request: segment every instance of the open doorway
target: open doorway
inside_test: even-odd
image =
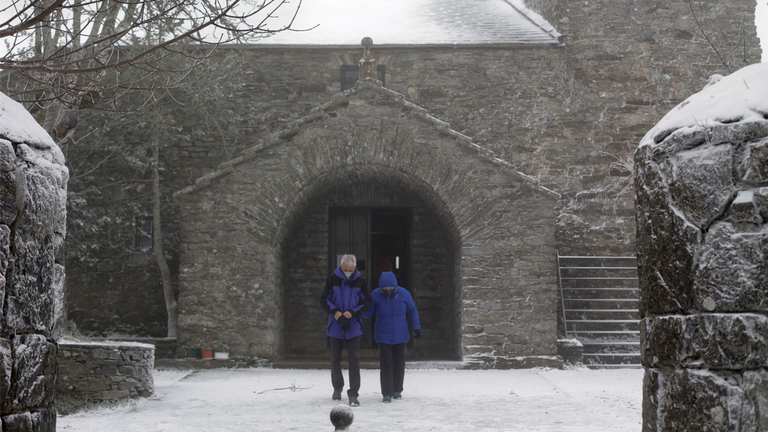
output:
[[[378,287],[378,281],[382,272],[391,271],[396,275],[399,285],[407,289],[411,290],[411,210],[407,208],[330,208],[329,215],[330,231],[330,248],[329,270],[331,271],[340,265],[341,256],[345,254],[355,254],[357,261],[357,268],[367,280],[371,291]],[[361,348],[377,348],[372,334],[373,324],[372,320],[364,319]]]

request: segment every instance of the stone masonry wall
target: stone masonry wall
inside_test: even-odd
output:
[[[676,109],[684,121],[667,128],[667,117],[647,135],[636,153],[636,176],[639,266],[641,295],[641,336],[642,362],[646,369],[644,383],[643,432],[746,431],[768,431],[768,245],[768,105],[767,64],[751,66],[702,91],[700,99],[689,99]],[[763,105],[762,111],[747,110],[749,115],[742,114],[737,107],[753,98]],[[684,109],[699,106],[732,108],[710,117],[711,110],[703,110],[684,115]],[[761,66],[761,73],[751,76],[737,74]]]
[[[3,431],[55,431],[56,412],[53,406],[54,390],[57,373],[57,340],[59,332],[58,320],[61,315],[64,277],[63,256],[66,216],[66,195],[68,175],[62,152],[22,106],[0,93],[0,283],[0,323],[0,397]]]
[[[356,93],[334,101],[337,107],[316,111],[309,121],[275,146],[253,150],[255,156],[215,174],[220,177],[202,181],[179,198],[182,202],[182,239],[179,330],[182,341],[197,326],[205,326],[235,354],[275,358],[284,335],[278,311],[282,310],[283,281],[276,271],[282,267],[280,251],[293,218],[304,214],[300,211],[311,198],[324,191],[345,189],[345,185],[366,184],[375,179],[395,178],[405,191],[413,190],[446,227],[447,237],[460,247],[460,316],[462,356],[495,366],[504,366],[496,360],[528,356],[553,356],[556,352],[556,303],[554,249],[554,199],[530,185],[515,179],[514,172],[484,160],[481,153],[460,142],[439,123],[422,116],[418,110],[398,99],[396,94],[369,83]],[[209,217],[217,214],[215,224]]]
[[[428,109],[430,113],[515,164],[518,170],[540,178],[545,185],[566,195],[558,210],[556,248],[567,254],[635,254],[634,198],[623,189],[632,183],[631,157],[635,144],[663,113],[701,87],[711,74],[728,72],[701,34],[694,13],[711,39],[724,48],[729,66],[759,61],[760,52],[753,22],[754,0],[693,2],[693,14],[686,1],[619,1],[528,0],[529,6],[541,12],[564,36],[564,47],[432,47],[372,48],[380,63],[386,67],[386,86],[405,95],[408,101]],[[167,258],[177,275],[179,205],[169,196],[252,145],[257,144],[339,92],[339,66],[358,63],[360,48],[282,48],[262,46],[224,51],[216,64],[227,64],[227,81],[215,82],[223,70],[212,67],[200,68],[191,79],[223,88],[221,97],[210,99],[209,119],[181,112],[174,119],[180,135],[164,143],[161,151],[165,200],[163,211]],[[126,167],[131,163],[114,157],[70,189],[78,196],[70,205],[90,209],[70,224],[70,231],[76,232],[84,253],[68,257],[71,316],[86,333],[103,334],[114,332],[164,337],[164,306],[159,274],[150,254],[133,251],[133,217],[148,214],[148,187]],[[111,154],[107,151],[90,153],[93,146],[85,140],[81,149],[71,148],[72,157],[88,158],[92,167]],[[132,137],[132,127],[111,120],[107,138],[116,141]],[[94,120],[92,124],[78,127],[95,138],[105,119]],[[100,269],[94,268],[86,251],[107,256]]]
[[[155,349],[153,345],[134,343],[119,344],[62,342],[59,345],[59,378],[56,383],[56,396],[67,396],[93,402],[117,400],[126,398],[147,397],[153,393],[154,386],[153,375]]]

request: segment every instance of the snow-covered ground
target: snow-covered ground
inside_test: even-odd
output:
[[[362,370],[361,406],[353,409],[355,419],[349,431],[448,431],[639,432],[641,428],[643,370],[594,370],[576,368],[565,370],[534,369],[528,370],[457,370],[411,369],[406,371],[404,398],[385,405],[380,400],[378,370]],[[167,431],[334,431],[329,419],[330,412],[337,403],[331,400],[330,372],[326,370],[293,370],[256,368],[245,369],[186,371],[155,371],[156,393],[153,397],[116,408],[93,410],[59,418],[57,430],[82,432]],[[292,386],[303,390],[292,391],[284,388]]]

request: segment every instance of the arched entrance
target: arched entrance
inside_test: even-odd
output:
[[[336,255],[353,252],[359,256],[358,266],[368,278],[371,289],[376,288],[381,271],[390,270],[395,272],[401,285],[410,290],[415,300],[424,332],[422,337],[409,348],[409,357],[416,359],[458,359],[460,355],[459,333],[458,234],[446,209],[433,192],[409,177],[384,168],[367,167],[350,167],[335,176],[329,176],[311,189],[287,222],[281,246],[281,276],[283,332],[283,356],[290,358],[327,356],[325,330],[326,316],[319,306],[319,298],[327,276],[336,263]],[[373,348],[372,342],[364,341],[364,347]]]

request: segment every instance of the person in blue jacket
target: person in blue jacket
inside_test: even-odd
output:
[[[404,381],[406,345],[410,338],[406,314],[410,316],[415,338],[421,338],[421,329],[417,310],[411,295],[406,289],[398,286],[396,276],[391,272],[383,272],[380,277],[379,286],[371,295],[373,301],[370,308],[363,316],[367,318],[375,317],[374,336],[379,348],[380,362],[380,373],[381,391],[384,403],[389,403],[393,399],[401,399]]]
[[[363,333],[361,316],[367,311],[371,303],[371,298],[366,279],[362,275],[356,268],[356,257],[352,255],[343,255],[340,264],[327,279],[325,287],[320,299],[320,304],[323,310],[328,314],[327,331],[331,349],[331,374],[334,391],[332,396],[332,400],[341,400],[341,392],[344,386],[344,380],[341,369],[341,362],[343,347],[346,342],[348,353],[350,387],[347,393],[350,406],[359,407],[360,371],[358,356],[361,337]]]

